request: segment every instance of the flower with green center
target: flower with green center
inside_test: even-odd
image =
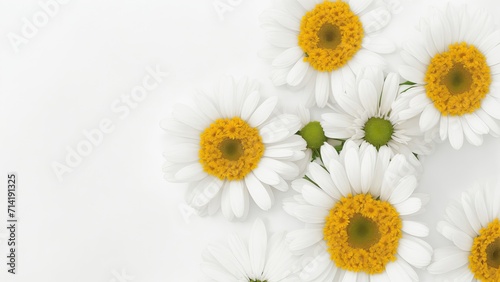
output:
[[[172,119],[162,121],[161,125],[167,132],[172,142],[164,154],[166,162],[163,170],[168,181],[189,183],[192,191],[187,203],[200,214],[207,214],[207,210],[216,211],[219,205],[224,216],[230,220],[234,218],[242,220],[246,218],[250,207],[250,197],[262,210],[269,210],[273,204],[274,198],[272,187],[280,191],[288,190],[288,181],[298,176],[299,170],[295,163],[305,157],[306,142],[296,134],[300,127],[299,117],[288,114],[274,116],[277,98],[262,99],[255,85],[244,79],[236,84],[232,78],[226,78],[214,97],[203,94],[195,98],[193,107],[177,105],[173,108]],[[275,133],[279,128],[279,134]]]
[[[264,224],[259,218],[254,223],[249,235],[248,242],[234,234],[229,237],[227,246],[219,244],[208,247],[203,257],[202,270],[208,277],[217,282],[226,281],[270,282],[300,282],[296,274],[298,269],[292,268],[298,261],[298,257],[293,255],[289,250],[284,237],[284,233],[275,234],[269,237]]]
[[[291,0],[277,10],[271,10],[262,14],[263,27],[269,31],[268,42],[273,45],[272,50],[269,54],[278,54],[271,56],[273,69],[271,77],[273,82],[276,86],[287,85],[294,87],[314,86],[314,91],[311,91],[310,101],[314,101],[321,108],[325,107],[331,98],[333,105],[337,97],[343,95],[345,80],[353,76],[360,65],[378,67],[384,67],[384,61],[380,55],[390,53],[395,50],[395,45],[387,40],[377,40],[377,31],[383,29],[389,21],[385,9],[382,4],[374,1],[360,0]]]
[[[428,269],[431,273],[444,276],[451,281],[464,281],[457,278],[468,277],[468,281],[475,279],[479,281],[500,281],[500,187],[493,187],[483,186],[462,194],[461,202],[456,202],[446,209],[447,214],[446,221],[438,223],[438,231],[455,245],[454,246],[436,250],[434,261]]]
[[[374,146],[378,149],[382,146],[387,145],[391,139],[394,132],[394,127],[390,121],[382,118],[372,117],[366,122],[363,129],[365,133],[364,139],[366,141]]]
[[[491,16],[484,11],[472,12],[466,5],[456,6],[449,4],[445,11],[435,9],[435,13],[431,18],[423,19],[419,34],[414,37],[415,41],[407,44],[401,54],[406,64],[399,69],[400,74],[407,80],[416,83],[404,94],[411,106],[400,113],[401,119],[417,118],[421,132],[428,132],[436,131],[442,141],[448,139],[452,147],[457,150],[461,148],[465,140],[470,143],[477,146],[481,145],[486,134],[500,137],[500,90],[497,86],[500,82],[500,74],[498,68],[500,61],[500,38],[498,34],[500,30],[495,26]]]
[[[390,150],[393,154],[401,153],[416,162],[415,155],[427,155],[432,149],[426,134],[415,128],[416,119],[402,120],[399,113],[409,107],[408,101],[402,97],[400,85],[399,75],[395,73],[389,73],[385,78],[381,69],[365,68],[358,75],[355,81],[345,84],[351,86],[346,89],[346,93],[338,101],[338,105],[332,108],[332,112],[323,114],[321,124],[327,137],[333,139],[345,139],[354,141],[361,146],[365,144],[380,150]]]
[[[327,140],[320,122],[316,121],[311,121],[313,122],[310,122],[300,130],[299,135],[301,135],[307,143],[307,148],[316,150],[320,148]]]
[[[295,180],[292,185],[299,194],[283,201],[285,211],[305,223],[305,228],[290,232],[287,236],[287,241],[292,252],[312,254],[300,275],[301,281],[325,281],[316,277],[328,277],[328,281],[341,281],[343,277],[356,277],[361,281],[391,281],[390,277],[398,277],[398,281],[413,281],[413,268],[423,268],[431,261],[432,253],[431,245],[413,235],[424,236],[429,232],[427,227],[411,220],[411,216],[421,210],[422,202],[413,192],[417,185],[417,169],[409,163],[404,155],[398,154],[391,158],[392,153],[387,150],[378,150],[372,146],[360,147],[352,141],[347,141],[339,155],[331,145],[326,144],[321,147],[321,164],[312,161],[308,166],[306,179]]]

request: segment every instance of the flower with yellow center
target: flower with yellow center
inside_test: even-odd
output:
[[[428,229],[425,225],[411,220],[411,216],[422,208],[422,199],[412,194],[417,185],[418,170],[402,155],[398,154],[393,157],[389,149],[378,150],[372,146],[365,146],[361,148],[352,141],[347,141],[339,155],[331,145],[325,144],[321,147],[321,164],[314,162],[309,164],[305,178],[293,181],[292,187],[300,194],[284,201],[284,208],[286,212],[307,224],[305,229],[290,232],[286,237],[291,250],[298,253],[306,254],[307,262],[299,276],[304,281],[341,281],[375,281],[410,281],[418,279],[412,267],[421,268],[431,262],[432,247],[420,238],[428,235]]]
[[[420,35],[422,42],[408,42],[402,52],[402,56],[407,65],[400,68],[401,75],[406,79],[417,84],[410,87],[404,95],[409,102],[410,107],[399,114],[402,119],[418,117],[420,129],[424,131],[439,131],[439,137],[443,140],[448,139],[453,148],[457,149],[461,148],[465,139],[470,143],[477,146],[482,144],[484,135],[489,133],[494,136],[500,136],[500,127],[498,123],[500,119],[500,89],[498,85],[500,81],[500,38],[491,17],[483,11],[472,12],[464,6],[456,8],[450,4],[445,11],[436,10],[435,14],[431,18],[422,20],[420,28]]]
[[[295,87],[302,87],[307,86],[313,88],[311,99],[320,107],[325,107],[331,95],[336,99],[343,94],[347,85],[345,80],[352,77],[360,70],[360,66],[369,66],[384,67],[385,63],[381,56],[376,53],[392,53],[396,47],[390,42],[373,34],[387,25],[391,17],[390,12],[384,7],[378,4],[372,5],[373,0],[327,0],[323,1],[309,0],[286,0],[286,6],[264,13],[262,17],[263,27],[267,30],[269,43],[274,46],[262,54],[272,60],[273,71],[271,76],[275,85],[289,85]]]
[[[483,186],[463,194],[460,202],[454,203],[446,209],[446,221],[439,222],[438,231],[449,240],[453,242],[454,246],[441,249],[436,249],[433,263],[427,268],[431,273],[436,274],[452,281],[500,281],[500,187]]]
[[[305,156],[306,141],[294,134],[300,129],[300,119],[296,116],[287,114],[274,116],[277,101],[275,97],[263,100],[257,90],[256,85],[244,80],[236,84],[230,77],[223,81],[219,90],[213,97],[202,94],[195,98],[195,108],[182,105],[174,106],[172,119],[162,121],[161,125],[167,132],[171,142],[164,154],[166,161],[163,169],[167,180],[174,182],[186,182],[191,184],[188,196],[189,211],[200,214],[213,213],[220,207],[225,217],[229,219],[244,219],[248,213],[250,196],[263,211],[272,207],[274,196],[271,187],[285,192],[288,188],[287,181],[294,179],[299,174],[299,167],[294,163]]]

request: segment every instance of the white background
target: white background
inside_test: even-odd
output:
[[[258,18],[262,11],[271,7],[269,0],[244,0],[221,19],[213,7],[215,0],[108,0],[70,0],[16,52],[8,37],[9,33],[21,34],[24,16],[30,20],[41,10],[37,0],[0,0],[0,6],[0,192],[0,281],[95,282],[119,281],[115,271],[135,278],[121,281],[148,282],[171,281],[204,281],[199,267],[201,252],[209,242],[224,242],[229,232],[237,232],[245,237],[255,217],[264,217],[269,231],[292,230],[303,225],[282,211],[281,200],[294,192],[277,194],[276,205],[267,214],[253,207],[246,222],[229,223],[219,214],[211,218],[192,217],[189,223],[184,220],[178,208],[184,197],[185,185],[168,184],[162,177],[162,153],[167,136],[158,126],[159,120],[168,116],[175,102],[187,100],[199,89],[212,89],[225,73],[239,78],[245,75],[260,80],[264,95],[278,95],[288,108],[305,100],[303,93],[273,87],[269,80],[270,65],[256,55],[266,45]],[[466,145],[459,151],[455,151],[446,143],[438,145],[433,155],[427,157],[419,191],[432,195],[426,213],[418,217],[428,223],[432,231],[429,241],[434,247],[449,244],[435,230],[435,225],[442,217],[445,205],[476,182],[494,179],[500,171],[500,140],[488,136],[482,148]],[[6,258],[6,173],[16,171],[19,175],[18,215],[20,222],[19,232],[18,275],[7,275]],[[116,128],[71,172],[64,175],[61,183],[52,169],[53,161],[64,164],[68,146],[74,149],[84,138],[83,131],[95,129],[104,118],[109,118]],[[430,4],[443,8],[445,1],[418,1],[402,0],[402,12],[393,16],[393,20],[383,34],[399,44],[411,35],[419,18],[428,14]],[[170,72],[169,76],[123,119],[109,108],[122,95],[129,95],[132,88],[141,84],[148,66]],[[500,11],[500,2],[493,0],[469,0],[472,4],[486,8],[495,15]],[[388,56],[392,69],[401,63],[399,54]],[[433,281],[430,277],[422,274],[422,281]]]

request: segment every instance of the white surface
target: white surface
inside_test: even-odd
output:
[[[258,18],[260,13],[271,6],[268,0],[244,0],[220,20],[213,6],[214,0],[164,0],[122,1],[73,0],[65,4],[16,54],[7,36],[10,32],[20,33],[24,17],[30,19],[41,9],[37,1],[0,0],[0,127],[1,131],[0,166],[0,226],[4,225],[6,218],[6,173],[17,170],[19,177],[19,251],[18,276],[6,275],[5,240],[1,241],[0,281],[80,282],[97,281],[121,281],[113,271],[124,272],[136,282],[179,281],[204,281],[199,266],[201,253],[208,242],[224,242],[229,232],[248,233],[255,217],[264,217],[270,231],[292,230],[303,225],[281,210],[280,200],[294,192],[277,194],[276,205],[267,214],[253,206],[247,222],[228,223],[220,214],[211,218],[191,218],[190,223],[185,222],[177,207],[183,200],[185,186],[165,183],[161,173],[163,144],[168,137],[158,126],[159,120],[168,116],[174,102],[184,100],[200,89],[212,89],[224,73],[239,77],[246,75],[261,80],[264,95],[278,95],[288,108],[306,99],[298,93],[292,93],[283,88],[274,88],[268,79],[270,64],[258,58],[256,52],[266,45]],[[446,143],[437,146],[435,153],[425,159],[425,170],[419,191],[432,195],[426,211],[420,218],[428,223],[432,231],[429,241],[434,247],[450,244],[434,231],[436,222],[442,218],[445,205],[476,182],[495,178],[500,170],[500,140],[487,137],[483,146],[478,148],[466,145],[459,151],[455,151]],[[114,132],[105,135],[102,143],[60,182],[51,168],[53,161],[64,163],[67,145],[73,148],[84,138],[82,131],[97,128],[104,118],[109,118],[115,126]],[[146,74],[145,68],[157,66],[170,73],[169,77],[127,116],[122,118],[110,109],[113,101],[141,83]],[[408,37],[421,16],[427,15],[429,5],[443,6],[445,1],[417,1],[403,0],[401,13],[396,15],[384,34],[399,44]],[[493,0],[470,1],[475,5],[484,7],[494,14],[500,11],[500,2]],[[387,57],[393,67],[402,61],[396,53]],[[431,277],[422,275],[422,281],[432,281]],[[0,234],[7,234],[3,226]]]

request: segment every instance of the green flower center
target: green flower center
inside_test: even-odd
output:
[[[342,39],[342,35],[339,27],[330,23],[326,22],[328,23],[323,24],[317,33],[318,39],[319,37],[318,47],[321,48],[330,49],[334,49],[341,43]]]
[[[394,131],[394,128],[391,122],[382,118],[372,117],[366,123],[364,128],[365,134],[364,139],[369,143],[376,147],[378,150],[382,146],[386,145],[391,139],[392,135]]]
[[[224,140],[220,143],[219,148],[222,154],[222,157],[228,160],[235,161],[239,159],[243,154],[244,152],[242,144],[240,140],[238,139],[231,139],[229,138]]]
[[[491,267],[496,268],[500,268],[500,238],[497,238],[497,239],[487,246],[486,250],[487,258],[487,264]]]
[[[463,64],[455,64],[451,69],[446,76],[443,77],[442,83],[447,87],[451,94],[456,95],[466,92],[470,90],[472,86],[472,76],[470,72],[465,68]]]
[[[324,131],[319,121],[313,121],[309,123],[308,123],[299,133],[306,142],[307,144],[307,148],[314,149],[319,149],[323,144],[323,143],[327,141]]]
[[[365,217],[360,214],[356,214],[351,218],[347,227],[348,241],[349,245],[354,248],[368,249],[372,246],[379,242],[381,235],[378,226],[374,221],[369,218]]]

